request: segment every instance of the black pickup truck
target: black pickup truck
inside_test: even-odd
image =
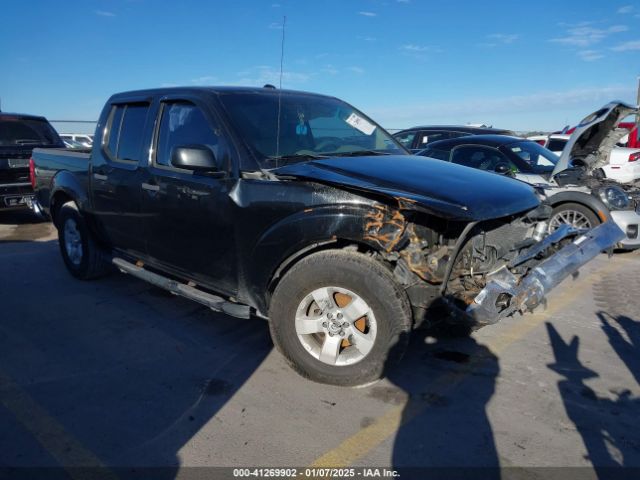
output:
[[[33,195],[32,186],[29,181],[29,160],[34,147],[64,148],[64,144],[54,129],[44,117],[22,114],[0,113],[0,210],[18,207],[24,207],[30,200]]]
[[[411,328],[425,320],[434,305],[446,306],[450,320],[476,326],[494,323],[513,312],[532,310],[542,301],[546,292],[625,235],[610,221],[586,233],[564,227],[547,236],[550,209],[532,187],[512,179],[409,154],[391,135],[357,109],[335,98],[308,93],[256,88],[208,88],[157,89],[116,94],[109,99],[98,122],[92,153],[36,149],[33,155],[36,197],[33,208],[52,218],[58,228],[61,253],[70,273],[81,279],[95,278],[115,268],[230,315],[268,317],[274,343],[299,373],[316,381],[345,385],[361,384],[382,376],[386,363],[401,354]]]

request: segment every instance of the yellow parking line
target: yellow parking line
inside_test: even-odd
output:
[[[0,403],[13,414],[20,424],[29,431],[48,453],[66,470],[70,477],[79,480],[94,478],[109,480],[117,478],[114,473],[107,469],[97,457],[77,440],[55,419],[42,407],[7,374],[0,370]]]
[[[421,403],[407,411],[404,406],[395,407],[380,417],[373,423],[345,440],[338,446],[319,457],[310,466],[311,468],[330,467],[336,468],[349,466],[378,446],[388,438],[396,433],[401,426],[408,423],[419,414],[429,407],[428,403]],[[517,323],[508,328],[499,335],[487,339],[484,345],[497,355],[514,343],[521,339],[558,311],[576,301],[583,292],[583,288],[594,280],[619,268],[620,263],[613,261],[602,269],[574,282],[569,289],[566,285],[563,291],[553,299],[553,304],[544,312],[525,316]],[[431,391],[443,394],[452,390],[482,364],[482,358],[471,362],[468,370],[457,372],[450,372],[441,376],[432,384]]]

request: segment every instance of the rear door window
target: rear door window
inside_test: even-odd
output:
[[[135,104],[127,104],[114,106],[111,113],[107,129],[108,135],[106,146],[108,153],[112,160],[130,163],[138,163],[142,157],[144,136],[145,128],[149,109],[149,105],[145,103],[137,103]]]

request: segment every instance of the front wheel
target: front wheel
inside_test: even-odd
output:
[[[596,214],[590,209],[582,204],[574,203],[566,203],[558,206],[553,209],[549,223],[549,234],[556,230],[561,226],[565,224],[578,229],[589,229],[593,228],[601,223]]]
[[[97,245],[89,228],[74,202],[70,201],[61,206],[56,221],[60,249],[65,264],[70,273],[75,277],[84,280],[100,277],[112,271],[111,265],[108,261],[106,254]]]
[[[385,267],[366,255],[347,251],[326,251],[310,255],[293,266],[278,285],[271,299],[269,315],[271,334],[275,345],[299,374],[318,382],[339,385],[362,385],[381,378],[388,363],[400,358],[404,352],[411,327],[411,311],[406,295]]]

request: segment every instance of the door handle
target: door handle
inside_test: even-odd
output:
[[[158,185],[154,185],[146,183],[142,183],[141,185],[142,189],[153,192],[156,192],[160,190],[160,188]]]
[[[95,173],[93,175],[94,179],[102,181],[104,181],[108,180],[108,176],[106,175]]]

